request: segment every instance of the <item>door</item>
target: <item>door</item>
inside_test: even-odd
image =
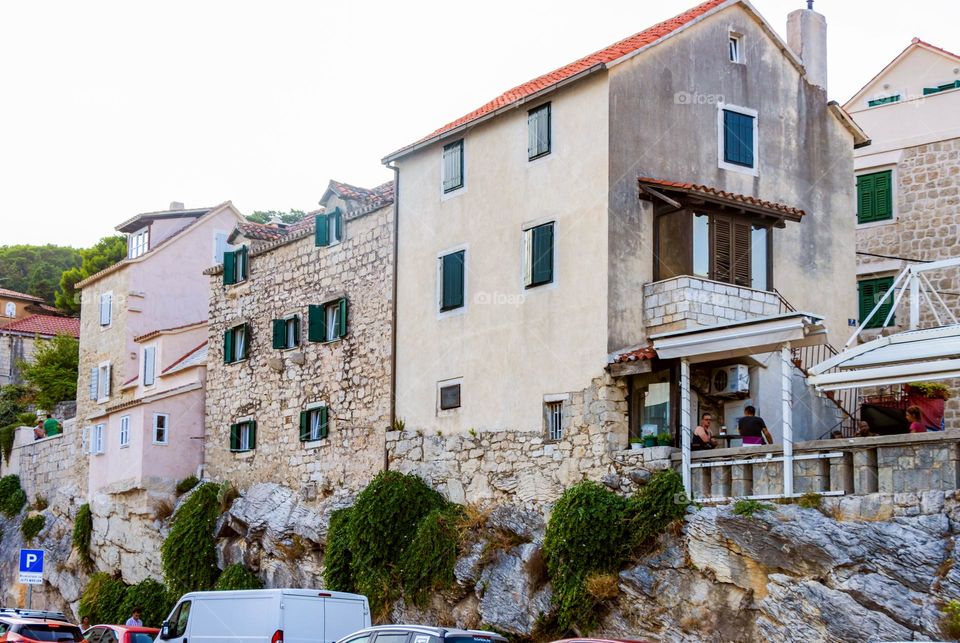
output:
[[[324,640],[329,643],[336,641],[351,633],[370,626],[370,619],[366,601],[359,599],[350,599],[333,597],[323,598],[324,608]]]
[[[171,615],[169,619],[169,631],[166,639],[167,643],[186,643],[192,605],[192,601],[188,600],[180,603]]]

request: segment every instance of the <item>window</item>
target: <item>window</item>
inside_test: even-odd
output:
[[[224,363],[232,363],[245,360],[248,356],[249,324],[241,324],[225,331],[224,336]]]
[[[143,355],[143,386],[150,386],[154,384],[155,380],[155,367],[156,347],[151,346],[144,348]]]
[[[308,311],[308,340],[312,342],[328,342],[345,337],[347,333],[348,307],[346,297],[319,305],[310,305]]]
[[[100,294],[100,326],[105,327],[110,325],[112,321],[112,292],[108,292]]]
[[[171,639],[177,638],[183,636],[186,632],[191,606],[191,601],[184,601],[179,605],[171,616],[168,622],[169,624],[166,638]]]
[[[443,192],[446,193],[462,188],[464,184],[464,176],[463,139],[458,141],[444,146],[443,149],[442,182]]]
[[[717,281],[767,291],[772,287],[770,275],[771,230],[763,226],[755,225],[748,220],[712,214],[695,213],[692,218],[692,274]],[[670,239],[661,238],[661,244],[669,243]],[[661,237],[668,236],[661,227]],[[664,223],[672,223],[666,221],[667,217],[661,217]],[[661,245],[661,254],[665,248]]]
[[[440,410],[449,410],[461,407],[461,383],[455,383],[453,384],[441,384],[439,388],[439,406]]]
[[[548,155],[551,151],[551,106],[549,103],[528,111],[528,159],[533,160]]]
[[[562,417],[563,401],[551,401],[544,404],[545,423],[547,431],[547,438],[554,441],[561,440],[563,436],[562,423]]]
[[[745,109],[727,107],[720,110],[721,120],[720,126],[721,132],[720,140],[722,153],[720,166],[727,169],[755,168],[756,144],[756,113]]]
[[[329,213],[319,214],[315,216],[315,246],[329,246],[339,243],[342,239],[342,214],[339,208],[336,208]]]
[[[256,443],[256,422],[252,420],[247,420],[231,425],[230,433],[230,450],[234,452],[243,452],[255,449]]]
[[[7,302],[5,306],[5,316],[10,317],[16,317],[16,304],[13,302]]]
[[[299,346],[300,342],[300,320],[299,315],[294,315],[289,317],[273,320],[273,348],[278,349],[290,349]]]
[[[128,258],[135,258],[145,254],[148,249],[149,241],[149,228],[144,228],[144,229],[128,235]]]
[[[299,436],[301,442],[314,441],[327,438],[329,427],[328,407],[324,405],[302,411],[300,415],[300,431]]]
[[[464,306],[465,281],[465,250],[461,250],[439,257],[439,280],[440,290],[439,307],[441,312],[457,309]]]
[[[242,246],[236,250],[224,252],[224,267],[223,278],[225,286],[243,282],[248,278],[248,251],[246,246]]]
[[[90,394],[90,399],[99,402],[104,402],[108,400],[110,395],[111,371],[111,366],[109,362],[103,362],[97,367],[91,369]]]
[[[646,434],[652,434],[671,433],[672,418],[671,411],[671,380],[670,369],[631,377],[629,433],[630,437],[641,437]]]
[[[529,288],[553,282],[554,228],[554,223],[550,222],[524,231],[525,265],[525,286]]]
[[[93,426],[90,432],[90,452],[93,456],[105,453],[104,437],[105,429],[105,424],[98,424]]]
[[[885,104],[896,102],[900,101],[900,96],[898,93],[897,95],[893,95],[879,98],[871,100],[868,100],[868,107],[872,107]]]
[[[728,54],[730,62],[738,63],[743,63],[742,52],[742,35],[731,32],[728,41]]]
[[[891,276],[878,278],[861,280],[858,283],[859,319],[861,325],[867,317],[893,285],[894,278]],[[883,303],[866,325],[865,328],[882,328],[887,317],[891,310],[893,303],[893,293],[883,300]],[[895,315],[890,318],[889,326],[895,325]]]
[[[130,416],[126,415],[120,418],[120,423],[119,444],[121,448],[128,447],[129,445],[129,434]]]
[[[858,223],[867,223],[877,221],[893,219],[892,200],[892,169],[879,172],[864,174],[857,176],[857,215]]]
[[[928,95],[950,90],[953,89],[960,88],[960,80],[956,80],[934,87],[924,88],[923,95]]]
[[[153,416],[153,443],[163,445],[168,444],[169,434],[169,414],[155,413]]]

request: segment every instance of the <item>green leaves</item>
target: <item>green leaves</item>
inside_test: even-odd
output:
[[[52,339],[36,342],[34,356],[31,361],[20,361],[19,367],[24,378],[35,391],[35,402],[42,409],[52,409],[58,402],[76,399],[76,387],[78,375],[79,349],[79,341],[75,338],[65,335],[58,335]]]
[[[213,534],[216,522],[220,514],[220,504],[218,498],[220,486],[212,483],[206,483],[199,486],[176,512],[172,518],[170,532],[161,547],[161,560],[165,579],[170,591],[179,596],[190,591],[209,590],[213,588],[219,571],[216,565],[215,539]]]
[[[250,571],[243,564],[237,563],[226,567],[216,582],[214,589],[219,591],[261,589],[263,585],[259,578]]]
[[[9,517],[16,516],[27,502],[26,493],[21,489],[19,476],[15,475],[7,475],[0,479],[0,512]]]
[[[88,571],[93,568],[93,561],[91,557],[90,548],[92,537],[92,530],[93,526],[91,509],[89,504],[85,503],[79,509],[74,524],[72,535],[72,545],[77,551],[82,566]]]
[[[126,236],[120,235],[101,238],[94,246],[79,251],[79,260],[71,267],[64,269],[59,278],[59,286],[55,295],[55,305],[62,310],[75,314],[80,313],[80,300],[74,284],[118,262],[127,256],[127,245]]]
[[[29,544],[39,533],[45,525],[45,516],[41,514],[26,517],[21,524],[21,533],[25,542]]]
[[[62,272],[81,265],[81,252],[74,248],[54,245],[22,245],[0,246],[0,283],[4,288],[42,298],[47,304],[55,303],[55,294]]]

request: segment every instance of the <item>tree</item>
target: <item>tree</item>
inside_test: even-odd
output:
[[[35,402],[41,408],[49,410],[61,401],[75,399],[78,373],[79,351],[79,343],[77,339],[66,335],[58,335],[51,340],[38,340],[32,362],[20,361],[19,367],[24,378],[36,392]]]
[[[70,247],[51,245],[22,245],[0,246],[0,287],[40,297],[50,304],[54,304],[54,294],[62,272],[81,264],[80,251]]]
[[[287,212],[277,211],[256,211],[246,217],[250,221],[255,223],[264,224],[268,223],[278,217],[283,224],[291,225],[300,221],[307,215],[304,211],[293,209]]]
[[[127,246],[126,237],[121,234],[102,238],[94,246],[79,251],[81,261],[79,265],[64,271],[61,275],[59,281],[59,287],[55,295],[55,305],[65,312],[80,313],[80,302],[75,289],[76,283],[122,260],[127,255]]]

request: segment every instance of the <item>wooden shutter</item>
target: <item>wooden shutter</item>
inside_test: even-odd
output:
[[[553,242],[554,236],[552,223],[533,228],[532,234],[532,252],[531,285],[545,284],[552,281],[553,263]]]
[[[342,338],[346,336],[347,332],[348,310],[347,298],[341,298],[337,303],[338,308],[337,317],[337,337]]]
[[[109,293],[105,293],[100,296],[100,326],[106,326],[110,325],[112,312],[112,295]]]
[[[877,173],[874,178],[874,212],[876,220],[886,219],[892,217],[892,194],[891,185],[892,171],[884,171],[886,172]]]
[[[311,413],[308,411],[301,411],[299,421],[299,438],[301,442],[309,441],[310,435],[309,417]]]
[[[731,283],[731,271],[733,224],[730,220],[718,217],[711,217],[710,223],[711,241],[711,276],[712,280]]]
[[[342,219],[342,214],[339,208],[336,208],[331,216],[335,217],[334,218],[335,238],[338,241],[342,240],[342,226],[343,228]]]
[[[155,347],[147,347],[144,351],[144,375],[143,382],[144,386],[149,386],[153,384],[155,380]]]
[[[300,328],[300,318],[298,314],[293,317],[294,337],[294,346],[299,346],[301,341]]]
[[[99,372],[99,368],[95,367],[90,369],[89,399],[94,400],[98,399]]]
[[[242,351],[238,358],[240,360],[246,359],[248,357],[251,343],[251,327],[249,323],[245,323],[242,327],[244,332],[244,340],[242,346]]]
[[[320,305],[309,305],[308,310],[308,340],[312,342],[322,342],[326,341],[325,316],[324,306]]]
[[[528,159],[533,159],[546,154],[550,152],[550,105],[548,104],[528,112]]]
[[[734,284],[750,288],[752,281],[751,258],[751,230],[752,226],[748,223],[733,223],[733,242],[731,246],[733,253],[731,271]]]
[[[230,425],[229,447],[231,451],[235,451],[239,450],[240,446],[240,425],[235,423]]]
[[[112,366],[108,363],[106,366],[104,381],[102,383],[103,397],[108,398],[111,394],[112,370]]]
[[[246,246],[244,246],[237,250],[238,266],[236,277],[236,281],[245,281],[248,277],[248,250]]]
[[[444,191],[450,191],[462,187],[463,183],[462,175],[463,165],[463,140],[445,146],[443,150],[443,187]]]
[[[233,356],[233,329],[227,329],[224,333],[224,363],[231,363],[234,361]]]
[[[231,285],[236,283],[235,264],[235,251],[227,251],[223,253],[223,264],[224,268],[223,275],[223,281],[224,285]]]
[[[272,323],[272,335],[273,339],[272,344],[274,349],[282,349],[287,348],[286,341],[286,320],[282,319],[274,319]]]
[[[328,222],[327,215],[323,214],[318,214],[315,218],[315,246],[320,247],[329,245],[328,228]]]
[[[871,311],[893,284],[893,277],[886,277],[877,279],[863,280],[858,283],[859,295],[859,319],[862,324]],[[893,305],[893,294],[885,299],[880,307],[867,324],[866,328],[882,328],[887,317]],[[895,315],[890,320],[890,325],[895,325]]]
[[[754,163],[753,154],[753,117],[751,116],[728,110],[723,111],[723,125],[724,161],[747,167],[753,167]]]
[[[256,441],[257,425],[256,421],[252,420],[248,422],[249,428],[249,449],[256,449]]]
[[[328,407],[324,406],[318,409],[320,414],[319,429],[319,438],[323,439],[327,438],[329,425]]]
[[[441,269],[442,277],[442,289],[441,310],[449,310],[462,307],[464,302],[464,268],[465,250],[443,256]]]
[[[874,196],[875,196],[874,183],[875,175],[862,175],[857,177],[857,184],[858,222],[861,223],[872,221],[875,217]]]

